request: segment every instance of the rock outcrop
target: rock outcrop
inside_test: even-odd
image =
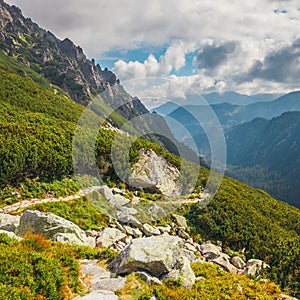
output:
[[[135,187],[140,188],[146,188],[151,189],[156,192],[164,194],[168,196],[175,196],[180,195],[182,188],[179,183],[179,179],[180,173],[178,169],[161,156],[156,154],[152,149],[148,150],[141,149],[139,154],[139,158],[138,162],[133,165],[132,173],[129,177],[129,184]]]
[[[183,258],[183,243],[180,238],[173,236],[160,236],[158,237],[154,237],[135,239],[110,263],[109,267],[112,272],[121,275],[129,274],[133,272],[142,271],[147,273],[157,278],[162,278],[168,276],[170,273],[170,277],[174,278],[174,273],[176,274],[176,278],[180,278],[186,287],[191,287],[195,281],[195,277],[193,272],[190,267],[190,264],[187,258]]]
[[[26,210],[22,215],[20,219],[20,226],[18,227],[17,234],[23,236],[27,233],[35,233],[44,235],[47,239],[71,244],[82,245],[95,246],[95,240],[92,238],[87,236],[84,231],[75,224],[69,221],[54,214],[50,213],[43,213],[38,211],[34,211]]]

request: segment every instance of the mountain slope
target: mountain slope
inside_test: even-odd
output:
[[[257,119],[232,128],[226,135],[228,155],[228,162],[230,165],[228,174],[249,184],[264,189],[276,198],[286,201],[300,208],[300,189],[299,185],[300,171],[300,112],[288,112],[270,120],[262,119]]]

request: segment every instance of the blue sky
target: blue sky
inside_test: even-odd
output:
[[[89,58],[94,58],[103,66],[113,70],[129,92],[142,98],[150,97],[165,99],[172,97],[185,98],[192,88],[199,93],[234,91],[246,94],[271,93],[285,93],[299,89],[300,67],[300,0],[254,0],[250,1],[230,0],[109,0],[54,0],[50,1],[32,0],[7,0],[10,4],[15,4],[21,8],[26,16],[31,18],[43,27],[51,31],[61,39],[68,37],[77,45],[81,46]],[[151,83],[153,77],[164,78],[164,82],[157,82]]]

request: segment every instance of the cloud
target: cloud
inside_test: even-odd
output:
[[[196,64],[199,69],[214,69],[221,65],[223,63],[227,61],[230,55],[234,52],[236,48],[238,43],[233,41],[229,41],[220,45],[216,45],[214,44],[210,45],[206,45],[201,49],[197,55],[194,60],[194,64]]]
[[[294,82],[298,78],[300,77],[300,38],[295,40],[292,44],[275,50],[267,54],[263,60],[255,60],[250,68],[245,73],[240,75],[240,81],[252,81],[258,78],[261,79],[284,83]]]
[[[113,71],[123,80],[127,80],[135,78],[148,77],[163,76],[167,76],[174,70],[178,71],[185,66],[186,62],[186,54],[194,51],[196,46],[192,44],[191,45],[187,45],[182,42],[174,42],[158,60],[153,54],[149,55],[147,59],[143,62],[135,61],[126,62],[122,60],[118,60],[114,65]]]

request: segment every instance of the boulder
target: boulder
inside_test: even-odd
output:
[[[16,233],[17,227],[19,226],[20,220],[20,216],[15,216],[13,215],[0,213],[0,230],[8,231]]]
[[[126,236],[126,234],[122,233],[119,229],[115,228],[105,228],[96,239],[96,245],[99,247],[106,248],[125,238]]]
[[[100,187],[99,190],[100,194],[108,201],[112,199],[114,196],[114,194],[113,194],[111,189],[108,186],[104,185]]]
[[[163,208],[162,209],[159,205],[155,204],[148,209],[149,214],[152,218],[153,220],[162,219],[166,217],[167,216]]]
[[[211,262],[218,265],[223,269],[228,272],[235,274],[238,274],[238,269],[230,263],[229,257],[225,254],[222,253],[220,256],[212,260]]]
[[[88,263],[84,264],[81,264],[81,269],[84,276],[91,276],[92,278],[92,283],[95,283],[97,279],[110,278],[110,272],[106,271],[106,270],[99,266]]]
[[[112,196],[109,200],[110,205],[113,207],[118,208],[124,206],[130,202],[130,200],[121,195],[117,194],[118,195],[112,195]]]
[[[122,277],[117,277],[119,278],[103,278],[95,280],[92,284],[90,288],[92,290],[104,290],[115,291],[123,288],[126,282],[126,278]]]
[[[261,270],[270,266],[266,264],[261,260],[255,259],[251,259],[247,261],[246,266],[243,272],[241,273],[244,275],[249,275],[254,276]]]
[[[151,275],[159,278],[168,273],[173,269],[182,253],[182,243],[180,238],[173,236],[157,236],[159,237],[154,237],[134,239],[131,244],[127,247],[110,263],[109,267],[112,272],[120,275],[127,274],[138,271],[144,271]]]
[[[78,296],[73,299],[75,300],[117,300],[119,299],[118,296],[116,296],[114,292],[106,290],[98,290],[96,291],[92,291],[91,293],[84,296]]]
[[[157,230],[158,228],[161,232],[162,233],[170,233],[171,232],[171,228],[170,225],[166,225],[168,226],[157,226]]]
[[[136,187],[141,188],[149,188],[157,192],[159,192],[168,196],[173,196],[180,195],[182,188],[178,182],[180,174],[179,170],[165,159],[161,156],[156,154],[152,149],[147,150],[141,149],[139,155],[139,160],[134,164],[132,169],[132,173],[129,177],[129,184]]]
[[[140,228],[142,225],[139,220],[132,215],[127,211],[118,211],[116,215],[117,221],[121,223],[122,224],[128,224],[138,228]]]
[[[190,238],[190,235],[183,229],[185,228],[179,227],[177,230],[177,235],[182,238],[186,240]]]
[[[232,257],[230,261],[232,265],[233,265],[237,268],[239,269],[243,269],[246,265],[246,264],[239,256],[235,256],[233,257]]]
[[[27,233],[31,233],[42,234],[46,238],[50,240],[64,242],[76,245],[81,245],[94,246],[94,239],[86,236],[85,232],[72,222],[51,213],[44,213],[37,211],[26,210],[22,215],[20,219],[20,226],[18,227],[17,234],[23,236]]]
[[[177,224],[180,227],[184,227],[182,228],[186,229],[188,225],[187,224],[186,218],[180,215],[174,214],[172,214],[172,216],[174,220]]]
[[[184,287],[187,288],[191,289],[193,287],[196,278],[192,269],[191,268],[189,260],[184,256],[179,258],[177,264],[176,264],[174,269],[165,276],[164,275],[164,279],[171,279],[175,280],[180,279]]]
[[[160,235],[160,233],[159,229],[156,228],[146,223],[144,224],[143,224],[142,228],[141,228],[145,235],[147,236]]]
[[[141,238],[143,235],[142,231],[137,228],[132,228],[133,233],[133,237],[137,238]]]
[[[215,259],[220,256],[221,252],[219,247],[214,245],[215,244],[207,243],[209,244],[204,244],[200,245],[200,251],[201,253],[207,260],[208,261]]]

